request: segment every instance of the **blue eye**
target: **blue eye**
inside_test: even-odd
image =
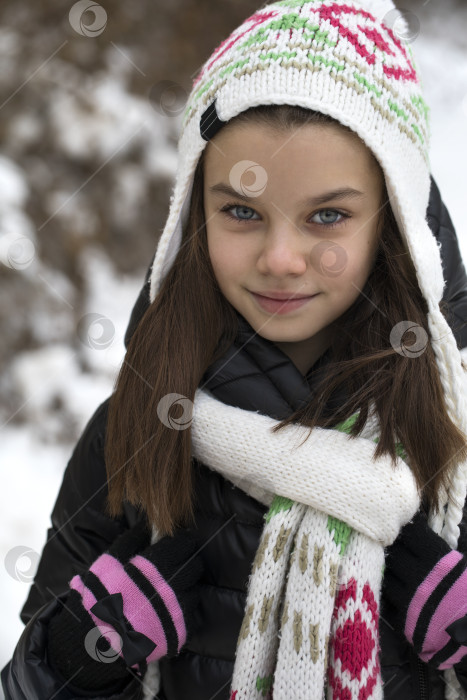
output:
[[[244,205],[229,204],[224,207],[221,211],[226,213],[228,217],[236,221],[243,222],[247,222],[252,220],[251,213],[255,213],[253,209]],[[241,213],[240,216],[233,215],[230,210],[236,210],[239,212],[250,212],[250,216],[243,217]]]
[[[313,218],[316,216],[322,217],[324,213],[325,215],[330,214],[334,216],[334,217],[338,216],[343,217],[343,215],[339,212],[335,210],[331,209],[323,209],[316,213]],[[330,221],[325,219],[320,221],[322,222],[314,222],[316,223],[320,223],[326,226],[335,224],[340,223],[340,220],[338,220],[334,219]]]
[[[220,211],[224,213],[231,220],[241,224],[246,224],[252,221],[258,221],[258,218],[253,218],[253,215],[256,214],[255,210],[250,207],[241,204],[229,203],[224,206]],[[319,216],[330,214],[335,217],[341,217],[338,219],[335,218],[331,221],[321,220],[321,222],[315,221],[311,222],[320,226],[320,227],[330,229],[343,223],[346,219],[350,218],[348,214],[345,214],[334,209],[323,209],[314,214],[312,218]]]

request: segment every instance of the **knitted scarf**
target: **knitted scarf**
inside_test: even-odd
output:
[[[224,405],[205,392],[197,391],[192,429],[193,455],[261,501],[268,502],[268,491],[260,492],[262,485],[273,482],[283,466],[286,476],[296,465],[298,478],[288,484],[286,479],[278,479],[271,506],[265,517],[266,521],[249,580],[246,608],[238,640],[230,700],[247,700],[263,697],[281,700],[292,697],[296,700],[325,697],[343,700],[358,700],[382,698],[378,634],[379,602],[384,560],[384,546],[393,542],[401,526],[417,511],[419,503],[411,473],[401,460],[395,472],[386,461],[367,462],[368,469],[364,469],[355,451],[371,441],[363,438],[349,440],[344,432],[316,428],[311,439],[294,452],[294,441],[288,427],[276,434],[269,432],[275,421],[255,413]],[[365,493],[374,503],[392,503],[395,509],[386,521],[387,507],[378,514],[352,511],[352,490],[356,509]],[[327,480],[327,492],[335,491],[327,509],[315,487]],[[295,494],[299,486],[308,505],[287,497]],[[348,442],[330,444],[329,433],[337,435]],[[341,431],[350,430],[350,421],[339,427]],[[371,535],[366,534],[349,525],[349,521]],[[264,460],[256,459],[258,452],[264,452]],[[322,510],[313,507],[310,503],[320,503]],[[308,466],[310,479],[303,481]],[[315,452],[322,444],[320,459]],[[330,468],[326,475],[326,459]],[[390,480],[395,475],[397,484]]]
[[[254,698],[303,699],[327,697],[344,700],[382,699],[378,633],[379,605],[385,546],[394,540],[400,528],[418,509],[419,502],[414,480],[408,466],[400,459],[396,471],[384,458],[372,462],[376,432],[375,421],[369,422],[363,437],[350,440],[347,436],[358,414],[331,430],[315,429],[311,438],[297,449],[295,436],[309,431],[301,425],[289,426],[275,434],[269,431],[276,422],[268,416],[223,403],[201,388],[195,396],[192,430],[193,456],[263,502],[270,505],[249,581],[244,617],[238,639],[230,700],[249,700]],[[271,369],[284,364],[284,355],[273,345],[248,333],[245,322],[239,332],[239,340],[248,340],[247,352],[264,365],[266,344]],[[305,400],[305,380],[296,370],[297,393],[288,390],[289,412]],[[213,380],[221,365],[231,361],[238,348],[232,348],[233,354],[211,368],[206,384],[219,396],[232,398],[232,392],[223,393]],[[257,402],[264,411],[271,393],[263,389]]]

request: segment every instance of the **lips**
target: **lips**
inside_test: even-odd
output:
[[[270,299],[282,301],[297,300],[310,298],[314,295],[299,295],[292,292],[264,292],[266,293],[251,292],[255,295]]]
[[[306,304],[312,301],[317,295],[315,295],[304,297],[290,298],[290,295],[286,298],[276,299],[251,292],[251,294],[256,304],[265,312],[281,315],[289,313],[304,306]]]

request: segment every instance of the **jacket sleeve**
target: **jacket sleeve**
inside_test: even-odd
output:
[[[115,538],[132,524],[128,522],[128,512],[118,520],[110,518],[105,512],[107,482],[103,452],[106,420],[109,398],[96,411],[88,423],[75,448],[65,471],[62,483],[51,516],[52,527],[48,530],[46,543],[43,549],[37,572],[20,616],[26,626],[14,651],[13,657],[1,673],[2,684],[6,700],[47,700],[52,697],[56,700],[67,700],[92,696],[71,691],[68,683],[49,666],[47,655],[47,632],[49,619],[59,611],[68,592],[68,583],[75,574],[84,572],[97,557],[108,548]],[[140,682],[133,680],[122,694],[111,696],[114,700],[121,700],[139,696],[135,684]]]

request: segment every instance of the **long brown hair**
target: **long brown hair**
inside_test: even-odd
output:
[[[158,404],[170,394],[178,394],[192,402],[206,368],[224,354],[235,339],[237,328],[236,312],[220,291],[209,258],[203,204],[203,153],[195,172],[189,217],[183,233],[181,246],[155,300],[151,303],[132,336],[109,405],[105,447],[105,457],[108,479],[108,513],[114,517],[121,513],[124,499],[142,509],[162,534],[172,534],[177,526],[186,526],[194,521],[193,470],[191,455],[191,429],[171,429],[158,416]],[[418,285],[414,265],[405,247],[385,191],[380,214],[380,242],[375,264],[363,292],[337,322],[339,330],[330,349],[330,361],[311,402],[274,427],[276,431],[293,422],[309,426],[332,427],[359,411],[359,417],[352,430],[354,437],[361,432],[373,402],[381,425],[381,432],[374,456],[389,454],[395,462],[397,441],[402,443],[426,506],[437,511],[441,486],[448,488],[454,466],[467,456],[467,446],[463,434],[449,418],[434,354],[430,342],[416,359],[395,350],[389,342],[390,334],[395,325],[407,319],[429,332],[427,321],[427,305]],[[296,106],[258,106],[243,112],[229,123],[254,120],[280,130],[287,130],[308,123],[328,124],[351,131],[331,117]],[[345,387],[348,400],[326,417],[325,405],[339,385]],[[174,404],[171,416],[175,424],[182,405]]]

